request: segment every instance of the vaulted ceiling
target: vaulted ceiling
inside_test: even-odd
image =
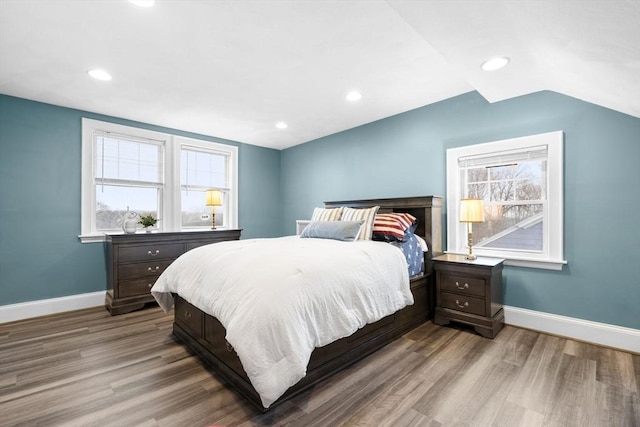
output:
[[[220,0],[156,1],[154,7],[142,8],[124,0],[0,0],[0,93],[267,147],[282,149],[475,90],[491,103],[542,90],[551,90],[640,118],[640,1],[613,0],[422,0],[337,0]],[[480,63],[498,55],[512,59],[506,68],[491,72],[482,71]],[[112,74],[112,81],[96,81],[87,75],[88,69],[101,68]],[[344,97],[353,90],[362,93],[360,101],[350,102]],[[274,127],[280,121],[288,123],[286,130]]]

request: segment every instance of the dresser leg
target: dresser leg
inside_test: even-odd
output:
[[[492,322],[490,327],[480,326],[474,326],[473,329],[482,336],[486,338],[492,338],[496,336],[501,331],[504,324],[504,315],[502,309],[496,319],[495,317]]]
[[[494,338],[495,334],[495,333],[492,328],[487,328],[475,326],[474,329],[477,333],[486,338]]]

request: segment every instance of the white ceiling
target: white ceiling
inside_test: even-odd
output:
[[[277,149],[286,148],[477,89],[490,103],[542,90],[552,90],[640,118],[640,2],[636,0],[503,0],[383,1],[321,0],[293,1],[259,0],[251,1],[157,0],[154,8],[142,9],[124,0],[0,0],[0,93]],[[492,72],[481,71],[480,63],[492,57],[505,55],[513,59],[506,68]],[[86,74],[91,68],[103,68],[113,75],[111,82],[95,81]],[[364,97],[356,103],[346,102],[345,95],[352,90],[359,90]],[[288,122],[288,130],[275,129],[277,121]]]

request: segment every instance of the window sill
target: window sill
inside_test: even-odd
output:
[[[99,234],[83,235],[78,236],[80,240],[81,243],[96,243],[105,242],[106,240],[106,235],[103,233]]]
[[[569,263],[565,260],[538,259],[524,258],[509,258],[496,256],[492,254],[484,254],[474,251],[475,255],[493,258],[505,258],[504,264],[508,266],[543,269],[550,270],[559,271],[563,270],[563,266]],[[466,255],[466,252],[445,251],[445,253],[449,253],[462,255]]]
[[[81,243],[97,243],[106,242],[106,235],[121,235],[126,233],[115,231],[107,232],[92,234],[83,234],[78,236]],[[154,229],[151,234],[155,234],[165,232],[207,232],[211,231],[211,227],[205,228],[185,228],[177,231],[157,230]],[[234,228],[222,227],[220,226],[215,228],[218,230],[231,230]],[[138,230],[135,234],[143,235],[148,233]]]

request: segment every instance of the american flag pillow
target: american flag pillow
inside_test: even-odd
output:
[[[415,217],[407,213],[384,213],[382,214],[377,214],[374,221],[373,236],[373,240],[398,241],[403,241],[406,233],[416,221]]]

